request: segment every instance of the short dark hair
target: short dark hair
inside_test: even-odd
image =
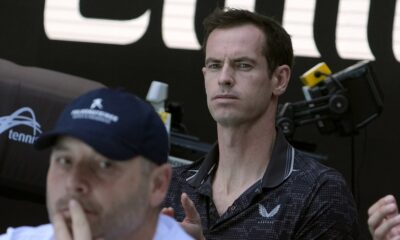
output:
[[[203,49],[205,51],[208,39],[211,32],[218,28],[228,28],[248,24],[252,24],[259,28],[264,33],[266,42],[262,53],[265,55],[271,74],[277,67],[285,64],[292,68],[293,64],[293,51],[291,39],[289,35],[281,25],[281,24],[273,19],[263,15],[246,10],[240,9],[227,8],[223,9],[217,8],[208,16],[203,21],[204,30]]]

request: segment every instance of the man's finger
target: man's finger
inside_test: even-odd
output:
[[[69,209],[71,214],[72,222],[72,229],[74,240],[91,240],[91,232],[90,227],[85,215],[84,211],[81,206],[76,200],[72,199],[71,199],[69,203]]]
[[[388,196],[383,197],[380,199],[375,203],[368,209],[368,214],[371,215],[377,211],[380,208],[385,205],[392,203],[396,203],[394,196],[390,195],[386,195]]]
[[[163,214],[171,217],[174,218],[175,214],[175,212],[173,208],[171,207],[164,207],[163,209],[162,207],[161,213]]]
[[[53,217],[53,225],[56,239],[59,240],[72,240],[72,239],[67,226],[63,217],[60,213],[56,213]]]
[[[384,221],[379,227],[375,229],[374,236],[378,237],[376,238],[379,239],[384,239],[391,230],[393,228],[397,225],[400,225],[400,215],[397,215],[397,216]]]
[[[371,212],[368,220],[368,224],[370,228],[371,231],[375,231],[376,228],[384,221],[387,216],[393,214],[396,210],[397,208],[395,204],[391,203],[389,204],[380,206],[380,208],[375,210],[375,212]]]
[[[181,197],[181,201],[185,214],[185,220],[183,221],[188,221],[192,223],[196,223],[197,224],[201,222],[199,213],[198,212],[193,202],[188,196],[186,193],[182,193]]]
[[[202,228],[200,216],[193,202],[186,193],[182,193],[181,198],[181,203],[185,213],[185,217],[183,221],[181,223],[182,228],[190,235],[195,239],[198,240],[205,240],[205,238],[202,231]]]

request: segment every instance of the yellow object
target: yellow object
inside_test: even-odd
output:
[[[303,74],[300,78],[304,85],[310,87],[310,88],[313,87],[322,81],[326,79],[326,77],[332,73],[331,71],[325,62],[321,62],[313,67]]]
[[[170,132],[171,122],[171,114],[169,112],[161,111],[162,112],[158,112],[158,113],[164,124],[166,128],[168,133]]]

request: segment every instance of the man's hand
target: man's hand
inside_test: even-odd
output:
[[[198,240],[205,240],[202,230],[200,215],[199,215],[193,202],[188,196],[186,193],[182,193],[181,198],[181,203],[185,213],[185,217],[181,223],[180,223],[183,229],[190,235],[194,238]],[[171,216],[169,217],[174,217],[174,209],[170,207],[166,208],[163,208],[161,212],[166,215]]]
[[[64,218],[59,212],[54,216],[54,220],[53,224],[54,226],[55,236],[57,240],[92,240],[91,234],[90,227],[83,210],[80,204],[75,200],[70,200],[69,205],[69,211],[71,215],[72,223],[71,230],[72,234],[68,228]]]
[[[184,229],[188,233],[193,237],[198,240],[205,240],[205,238],[202,231],[201,221],[200,216],[193,202],[188,196],[186,193],[182,193],[181,198],[181,203],[183,207],[185,213],[185,217],[181,224]]]
[[[391,195],[387,195],[389,196],[384,197],[379,200],[369,208],[368,213],[369,217],[368,222],[370,232],[374,240],[400,240],[400,216],[395,198]]]

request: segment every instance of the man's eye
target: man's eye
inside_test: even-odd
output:
[[[237,66],[239,69],[243,69],[247,70],[252,68],[252,66],[250,64],[246,63],[238,63]]]
[[[56,157],[56,162],[61,165],[69,165],[71,163],[70,160],[64,157],[58,157],[57,159]]]
[[[107,169],[111,168],[113,164],[112,163],[110,160],[104,160],[100,162],[100,168],[105,169]]]
[[[207,63],[207,68],[210,69],[219,69],[220,68],[220,64],[216,63],[209,63],[208,65]]]

